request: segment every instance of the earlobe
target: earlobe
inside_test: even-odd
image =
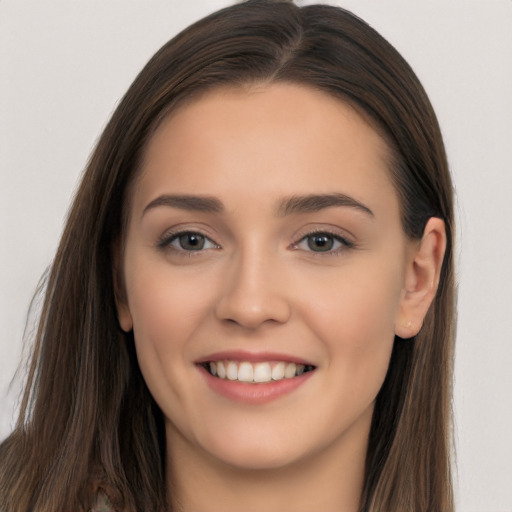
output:
[[[117,305],[118,319],[121,329],[125,332],[130,332],[133,327],[133,323],[132,319],[131,314],[126,304],[120,305],[118,302]]]
[[[121,258],[121,253],[118,242],[113,247],[113,282],[114,296],[119,324],[122,330],[129,333],[133,327],[133,322],[127,300],[126,292],[122,270],[122,265],[120,264]]]
[[[398,317],[395,326],[395,334],[402,338],[410,338],[418,334],[422,326],[426,314],[436,294],[439,283],[440,275],[446,247],[446,234],[444,220],[432,216],[426,224],[423,236],[419,243],[413,248],[407,265],[404,286],[403,296]]]

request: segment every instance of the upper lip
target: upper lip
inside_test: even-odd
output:
[[[283,361],[306,365],[313,365],[312,362],[298,356],[284,353],[270,352],[254,352],[243,350],[226,350],[213,353],[201,358],[196,361],[196,364],[203,364],[209,362],[228,360],[237,361],[252,362],[250,363],[273,361]]]

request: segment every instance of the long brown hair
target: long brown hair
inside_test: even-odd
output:
[[[396,338],[387,378],[377,398],[369,440],[361,512],[451,512],[453,508],[450,468],[451,436],[451,389],[454,321],[453,220],[452,187],[441,134],[433,109],[415,74],[395,49],[366,23],[343,9],[323,5],[299,6],[280,0],[251,0],[214,13],[189,27],[161,48],[140,73],[117,108],[96,147],[74,201],[49,277],[28,381],[16,430],[0,447],[0,508],[9,512],[87,510],[96,491],[101,488],[120,511],[168,511],[164,462],[165,446],[162,415],[148,391],[137,364],[132,335],[123,333],[117,322],[114,295],[113,247],[122,239],[131,183],[138,171],[143,150],[160,121],[180,103],[215,87],[260,82],[292,82],[320,89],[352,105],[368,119],[387,142],[393,156],[388,167],[400,198],[403,229],[410,238],[421,238],[427,218],[437,216],[445,221],[447,244],[438,291],[419,334],[409,341]]]

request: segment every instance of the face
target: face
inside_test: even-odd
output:
[[[179,109],[161,125],[147,147],[141,175],[133,188],[122,268],[126,300],[118,304],[120,323],[125,330],[133,329],[139,363],[147,385],[164,414],[169,445],[180,447],[181,455],[219,461],[240,468],[272,468],[286,466],[322,453],[339,454],[356,442],[366,443],[375,399],[386,374],[395,333],[406,293],[405,284],[412,248],[401,227],[398,199],[387,170],[388,149],[378,133],[350,107],[327,94],[297,85],[274,84],[266,86],[212,91]]]

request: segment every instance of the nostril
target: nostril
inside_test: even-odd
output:
[[[218,319],[229,325],[236,325],[250,329],[255,329],[264,324],[275,323],[279,324],[287,322],[290,317],[291,309],[287,300],[282,296],[276,295],[272,296],[268,296],[258,299],[247,297],[242,298],[230,297],[225,297],[220,300],[216,309],[216,315]]]
[[[234,324],[250,329],[255,329],[268,322],[279,323],[286,322],[290,316],[289,290],[292,288],[284,280],[285,273],[278,267],[279,262],[269,260],[268,253],[262,253],[261,248],[262,242],[255,247],[245,247],[240,250],[223,278],[223,285],[218,291],[219,293],[215,307],[215,313],[218,319],[229,324]]]

